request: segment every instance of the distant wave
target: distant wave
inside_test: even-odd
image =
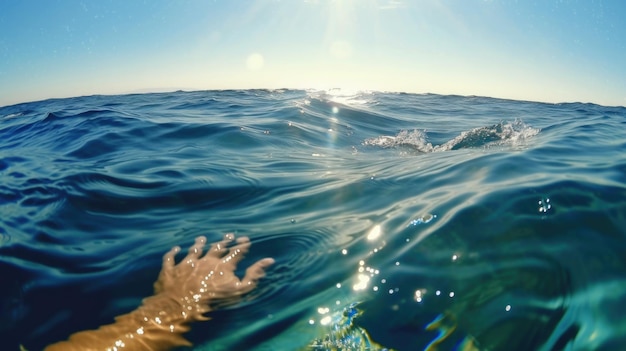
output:
[[[512,122],[503,122],[491,126],[474,128],[463,132],[454,138],[440,145],[434,145],[428,141],[427,131],[415,129],[411,131],[407,130],[403,130],[394,136],[380,136],[366,139],[361,143],[366,146],[373,146],[385,148],[400,148],[404,147],[414,149],[417,151],[427,153],[461,149],[464,148],[476,148],[500,145],[518,145],[525,142],[539,133],[540,129],[529,126],[519,120]]]

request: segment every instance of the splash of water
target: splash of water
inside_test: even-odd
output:
[[[365,146],[374,146],[384,148],[411,148],[421,153],[425,153],[454,150],[466,148],[489,147],[489,146],[506,145],[517,146],[538,134],[540,129],[531,127],[520,120],[516,120],[512,122],[502,122],[491,126],[483,127],[478,127],[470,130],[464,131],[454,138],[440,145],[434,145],[428,141],[428,136],[425,130],[415,129],[411,131],[407,130],[402,130],[395,136],[380,136],[367,139],[361,143]]]

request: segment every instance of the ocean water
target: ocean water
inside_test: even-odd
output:
[[[133,310],[151,291],[164,253],[174,245],[189,246],[199,234],[216,241],[229,231],[252,239],[252,248],[240,268],[269,255],[277,260],[257,289],[236,304],[215,312],[209,322],[196,323],[188,336],[196,350],[614,350],[626,348],[626,118],[626,108],[577,103],[551,104],[473,97],[366,92],[279,90],[240,90],[79,97],[28,103],[0,108],[0,335],[3,350],[16,350],[19,344],[35,351],[74,332],[112,322],[114,316]]]

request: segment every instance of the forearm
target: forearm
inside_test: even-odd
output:
[[[149,350],[153,351],[170,350],[176,347],[191,345],[182,335],[190,329],[189,324],[196,319],[193,314],[189,313],[188,305],[165,294],[159,294],[145,299],[139,308],[129,313],[115,318],[115,323],[103,326],[96,330],[91,330],[74,333],[68,340],[48,346],[44,351],[125,350]]]

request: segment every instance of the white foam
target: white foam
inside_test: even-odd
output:
[[[516,146],[525,142],[539,133],[540,129],[530,127],[520,120],[516,120],[512,122],[504,122],[488,127],[480,127],[461,132],[458,136],[440,145],[433,145],[428,141],[428,137],[425,130],[415,129],[411,131],[407,130],[402,130],[395,136],[388,136],[384,135],[364,140],[362,144],[368,146],[374,146],[386,148],[409,147],[424,153],[450,150],[462,143],[467,143],[467,147],[486,147],[492,145],[511,145]]]

